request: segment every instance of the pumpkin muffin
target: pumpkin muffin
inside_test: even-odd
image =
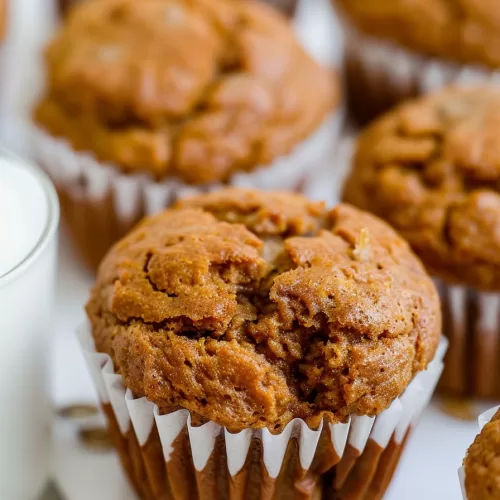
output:
[[[224,183],[265,188],[299,189],[306,186],[318,161],[332,145],[339,123],[335,110],[339,101],[338,79],[332,72],[319,66],[299,44],[290,25],[280,13],[260,2],[227,0],[89,0],[76,6],[46,51],[47,90],[35,109],[35,156],[52,176],[61,194],[63,210],[78,247],[87,262],[95,269],[108,248],[145,214],[156,212],[186,193],[209,191]]]
[[[8,4],[8,0],[0,0],[0,41],[3,41],[6,35],[7,27],[7,22]]]
[[[466,83],[495,80],[500,66],[500,4],[494,0],[417,0],[410,2],[406,0],[334,0],[343,21],[346,38],[346,69],[349,105],[359,121],[366,122],[402,100],[435,90],[453,82]]]
[[[405,103],[372,124],[359,138],[352,172],[345,186],[344,200],[384,218],[407,240],[433,276],[439,280],[444,309],[445,333],[451,342],[441,387],[456,394],[493,398],[500,398],[500,193],[500,153],[498,135],[500,120],[500,89],[490,86],[467,88],[449,88],[430,96]]]
[[[211,492],[202,498],[224,498],[229,490],[235,498],[268,498],[265,492],[274,491],[272,498],[307,499],[319,498],[323,489],[331,488],[338,498],[381,498],[396,466],[406,435],[430,397],[441,370],[442,347],[436,354],[440,342],[441,318],[437,289],[419,261],[399,235],[378,219],[345,204],[328,209],[297,194],[253,191],[233,188],[180,201],[171,209],[146,219],[110,250],[99,269],[95,287],[86,306],[99,366],[102,367],[102,352],[112,360],[115,371],[134,398],[143,398],[157,407],[156,414],[173,419],[181,410],[189,410],[188,429],[181,439],[177,434],[167,443],[160,437],[170,433],[161,423],[138,442],[147,463],[154,462],[150,448],[171,450],[173,438],[178,454],[172,460],[184,464],[184,474],[191,474],[196,479],[179,486],[175,474],[145,479],[128,467],[128,473],[136,487],[148,499],[147,491],[164,491],[165,484],[182,493],[171,498],[201,498],[198,483]],[[243,454],[237,474],[232,473],[230,436],[248,432],[248,455]],[[190,428],[207,428],[217,438],[200,467],[200,443]],[[131,449],[122,443],[132,438],[116,430],[116,412],[107,405],[111,428],[119,449]],[[400,401],[398,398],[413,383],[422,389]],[[411,417],[406,424],[398,422],[405,409]],[[125,465],[131,461],[129,452],[122,451],[122,459]],[[356,440],[367,431],[362,445]]]
[[[465,492],[467,500],[495,500],[500,498],[500,407],[489,423],[486,424],[469,449],[466,457],[464,461],[465,483]]]

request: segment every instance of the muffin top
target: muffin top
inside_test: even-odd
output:
[[[483,429],[469,449],[466,457],[464,461],[465,473],[465,486],[468,500],[497,500],[500,496],[500,408],[492,419]]]
[[[338,101],[338,83],[332,73],[318,65],[301,47],[285,17],[271,7],[254,1],[222,0],[90,0],[75,7],[61,30],[47,48],[48,89],[35,111],[35,121],[52,135],[68,140],[76,150],[90,151],[101,161],[112,163],[127,173],[145,172],[157,179],[173,176],[194,184],[226,181],[235,171],[250,170],[289,153],[319,126]]]
[[[277,433],[293,418],[303,418],[311,428],[317,427],[324,416],[333,422],[344,421],[350,413],[373,416],[386,409],[433,357],[440,338],[441,321],[438,298],[433,283],[406,243],[389,226],[372,216],[344,204],[330,210],[299,195],[230,189],[181,201],[173,208],[143,221],[133,232],[113,247],[102,263],[87,309],[98,351],[110,354],[126,385],[138,396],[146,396],[165,413],[185,407],[201,421],[210,419],[232,430],[266,427]]]
[[[354,24],[365,33],[378,37],[393,41],[408,48],[424,54],[466,63],[475,63],[493,67],[500,67],[500,4],[496,0],[334,0]]]
[[[344,190],[344,199],[359,207],[373,212],[389,222],[406,238],[431,272],[448,282],[471,286],[483,290],[500,290],[500,142],[498,134],[500,123],[500,89],[492,87],[449,88],[436,94],[403,104],[373,123],[360,137],[354,161],[354,168]]]

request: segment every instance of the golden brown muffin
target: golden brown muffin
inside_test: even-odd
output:
[[[497,69],[500,65],[500,5],[494,0],[336,0],[343,22],[346,38],[345,72],[348,104],[352,115],[360,124],[365,124],[402,101],[437,90],[454,83],[467,84],[480,81],[484,82],[495,81]]]
[[[360,137],[354,162],[354,167],[344,191],[344,200],[378,215],[393,225],[410,244],[432,273],[448,282],[463,284],[483,290],[500,291],[500,285],[500,183],[500,144],[497,131],[500,124],[500,88],[483,86],[471,88],[449,88],[436,94],[404,104],[371,125]]]
[[[474,442],[469,449],[466,457],[464,461],[465,473],[465,484],[467,500],[496,500],[500,498],[500,409],[476,438]]]
[[[440,288],[444,314],[444,332],[450,342],[440,389],[457,395],[496,399],[500,396],[500,295],[500,193],[500,152],[497,130],[500,123],[500,88],[482,86],[467,88],[450,88],[421,99],[407,102],[373,123],[360,137],[354,161],[354,168],[345,186],[344,199],[360,208],[373,212],[391,224],[407,240],[431,273],[440,279]]]
[[[0,0],[0,41],[4,39],[6,34],[7,26],[8,3],[8,0]]]
[[[172,176],[193,184],[227,181],[234,172],[252,170],[288,153],[319,126],[338,101],[338,88],[332,74],[318,65],[301,47],[286,19],[273,9],[259,2],[243,2],[232,0],[90,0],[75,7],[62,29],[47,49],[48,90],[36,109],[35,118],[38,124],[53,136],[66,138],[77,151],[90,151],[101,161],[113,163],[126,173],[146,172],[158,180]]]
[[[202,421],[210,419],[232,430],[267,427],[275,433],[294,418],[301,418],[311,427],[318,426],[323,416],[332,422],[343,421],[351,414],[376,416],[401,394],[413,377],[433,359],[440,337],[441,323],[438,297],[433,283],[407,245],[394,231],[376,218],[344,204],[330,210],[299,195],[230,189],[181,201],[175,207],[143,221],[133,232],[114,246],[102,263],[87,309],[97,350],[110,355],[125,384],[137,397],[144,396],[158,405],[162,414],[185,407]]]
[[[420,53],[465,63],[482,64],[495,68],[500,66],[500,4],[495,0],[418,0],[409,2],[405,0],[334,0],[355,26],[363,32],[377,38],[389,40]]]

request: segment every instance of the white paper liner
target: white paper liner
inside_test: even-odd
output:
[[[89,324],[85,323],[78,331],[78,336],[93,378],[103,403],[110,403],[123,435],[133,426],[140,446],[145,444],[155,423],[159,434],[165,460],[169,461],[174,440],[185,426],[188,430],[194,465],[199,472],[204,469],[214,448],[215,440],[223,430],[226,443],[229,474],[234,477],[244,465],[252,437],[261,439],[263,448],[263,461],[270,477],[275,478],[279,475],[289,440],[293,437],[298,439],[301,468],[308,470],[312,462],[322,429],[310,430],[303,420],[295,419],[288,424],[280,434],[274,435],[267,430],[246,430],[233,434],[211,421],[199,427],[192,426],[189,411],[183,410],[160,416],[159,409],[145,398],[133,399],[132,393],[125,388],[113,370],[113,362],[109,356],[96,353]],[[401,396],[395,400],[389,408],[376,417],[352,416],[349,422],[344,424],[329,424],[334,449],[341,458],[347,443],[361,453],[370,438],[384,449],[395,432],[399,444],[405,436],[400,433],[409,428],[413,418],[417,416],[431,396],[443,367],[442,358],[446,350],[446,341],[443,339],[434,359],[426,370],[415,377]]]
[[[496,381],[490,374],[497,372],[498,357],[494,354],[500,352],[500,293],[480,292],[465,286],[453,285],[447,285],[436,278],[436,283],[442,294],[449,312],[449,327],[451,331],[449,337],[451,342],[449,355],[454,361],[447,366],[453,372],[446,372],[444,379],[461,380],[470,379],[470,374],[467,370],[472,362],[474,366],[473,379],[473,394],[482,397],[496,397],[494,385]],[[474,324],[470,322],[469,314],[471,301],[475,303]],[[473,353],[469,352],[472,345]]]
[[[219,183],[197,186],[185,184],[182,180],[170,178],[158,183],[144,174],[123,174],[113,165],[100,162],[89,153],[74,151],[67,141],[53,137],[38,127],[32,127],[32,153],[35,159],[49,174],[57,185],[72,193],[73,198],[101,202],[111,191],[115,211],[119,219],[127,222],[143,215],[156,213],[179,198],[195,194],[212,191],[225,186]],[[310,194],[308,186],[312,186],[316,165],[326,158],[330,158],[339,136],[343,120],[343,109],[338,109],[326,118],[320,127],[288,155],[275,160],[272,164],[259,167],[251,172],[234,173],[229,184],[236,186],[272,190],[295,190],[300,184],[304,185],[305,194]]]
[[[464,85],[487,81],[496,82],[500,81],[500,71],[491,69],[481,65],[461,64],[433,57],[422,55],[389,41],[370,36],[361,32],[341,15],[346,41],[345,45],[347,53],[351,52],[354,59],[368,72],[373,75],[374,81],[388,81],[399,89],[407,89],[413,93],[423,94],[437,90],[452,83]]]
[[[500,406],[496,407],[488,410],[482,414],[478,418],[479,432],[481,432],[485,425],[490,422],[493,417],[500,408]],[[464,500],[467,500],[466,492],[465,487],[465,467],[461,466],[458,471],[458,474],[461,486],[462,495]]]

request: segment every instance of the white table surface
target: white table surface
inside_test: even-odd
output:
[[[476,434],[477,423],[455,420],[440,412],[435,403],[424,413],[422,422],[412,436],[390,489],[385,500],[452,500],[461,498],[457,472],[467,448]],[[26,152],[27,143],[24,127],[28,106],[38,89],[40,64],[36,51],[53,26],[53,9],[51,0],[11,0],[13,27],[2,62],[4,79],[0,88],[0,135],[4,143],[21,154]],[[53,328],[54,336],[52,363],[53,396],[55,406],[84,402],[95,402],[95,394],[74,334],[75,327],[84,319],[83,306],[93,279],[78,263],[63,231],[61,231],[59,277]],[[54,476],[63,494],[70,500],[131,500],[135,498],[121,472],[115,454],[89,452],[78,445],[74,423],[58,421],[55,426],[53,466]],[[311,32],[307,28],[313,21],[316,35],[324,33],[326,16],[320,5],[326,0],[306,0],[311,7],[308,22],[297,28],[303,37]],[[316,36],[310,46],[315,53],[324,56],[321,37]],[[325,181],[325,194],[331,192],[330,185]]]

